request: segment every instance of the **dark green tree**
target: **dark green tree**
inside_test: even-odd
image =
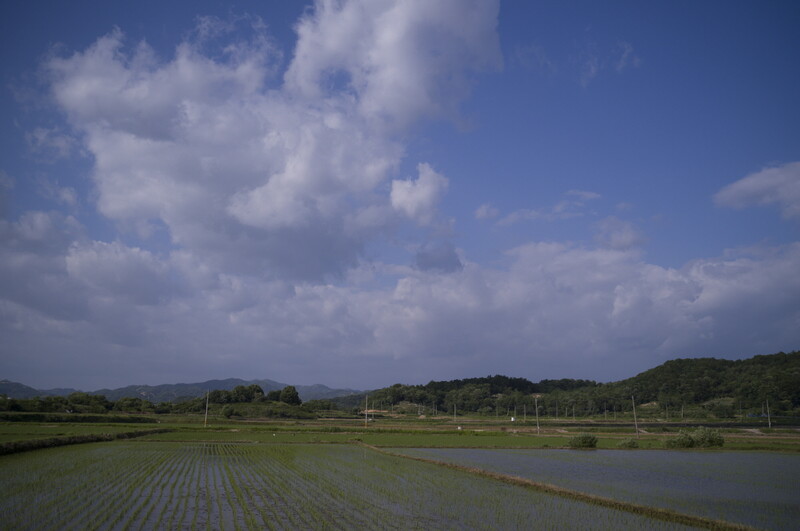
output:
[[[294,386],[286,386],[281,390],[280,395],[280,401],[292,405],[300,405],[302,402],[296,389]]]
[[[264,397],[266,401],[274,401],[276,402],[281,400],[281,390],[271,390]]]
[[[250,403],[257,400],[264,396],[264,392],[261,386],[257,384],[252,384],[247,387],[247,393]]]

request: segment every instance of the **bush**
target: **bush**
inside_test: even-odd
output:
[[[718,430],[706,428],[707,427],[699,427],[692,435],[696,447],[722,447],[724,444],[724,438]]]
[[[700,427],[691,433],[681,430],[676,438],[668,440],[666,444],[667,448],[717,447],[724,446],[724,439],[718,430],[708,429],[710,428]]]
[[[632,438],[628,438],[619,442],[617,445],[618,448],[622,448],[631,449],[639,448],[639,445],[637,440]]]
[[[589,434],[582,434],[571,438],[568,442],[568,446],[571,448],[596,448],[598,440],[597,437]]]
[[[676,438],[667,440],[666,445],[667,448],[690,448],[694,446],[694,440],[688,432],[681,430]]]

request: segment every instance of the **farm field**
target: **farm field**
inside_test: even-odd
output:
[[[417,449],[403,448],[394,451],[402,454],[458,464],[522,477],[566,488],[634,503],[676,510],[683,513],[740,523],[763,529],[792,529],[800,519],[800,455],[778,453],[699,451],[625,451],[449,449]]]
[[[423,529],[526,529],[530,528],[645,529],[675,529],[681,527],[639,515],[572,500],[434,465],[387,455],[354,445],[187,443],[125,441],[71,446],[0,457],[0,520],[4,529],[318,529],[322,528]]]
[[[341,443],[357,441],[380,447],[528,448],[558,448],[566,446],[570,438],[577,434],[589,431],[598,437],[598,448],[614,449],[623,440],[633,436],[633,430],[601,426],[592,430],[568,427],[548,428],[537,435],[535,428],[504,431],[490,425],[475,425],[469,429],[457,430],[455,426],[440,425],[432,426],[421,426],[413,424],[364,428],[358,425],[331,426],[243,423],[217,425],[205,429],[195,424],[175,426],[172,432],[154,435],[148,435],[145,439],[168,441],[268,442],[283,443]],[[724,430],[726,449],[800,452],[800,434],[795,430],[754,432],[738,429]],[[679,434],[677,430],[642,434],[638,444],[644,449],[663,449],[667,440]]]
[[[104,434],[137,433],[138,438],[35,450],[0,457],[0,529],[186,529],[455,528],[466,529],[591,528],[675,529],[678,523],[709,526],[701,518],[722,520],[763,529],[793,529],[800,516],[796,493],[800,491],[800,438],[795,428],[763,429],[722,428],[726,442],[722,450],[663,451],[666,441],[678,434],[677,429],[651,429],[639,436],[640,450],[610,450],[633,434],[630,428],[617,425],[579,426],[545,425],[538,435],[535,426],[504,426],[488,422],[452,423],[404,419],[368,424],[356,421],[237,421],[215,418],[207,426],[189,419],[160,420],[159,424],[0,422],[0,444]],[[563,450],[574,435],[587,432],[598,437],[598,451]],[[424,458],[475,469],[456,469],[381,452]],[[499,474],[568,490],[559,494]],[[648,506],[673,512],[657,521]],[[682,519],[680,514],[697,516],[699,520]]]

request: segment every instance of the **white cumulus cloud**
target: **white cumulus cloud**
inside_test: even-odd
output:
[[[397,210],[422,225],[430,224],[434,220],[436,212],[436,205],[448,186],[448,179],[433,170],[429,164],[423,163],[418,166],[418,178],[414,180],[393,180],[391,191],[391,204]]]
[[[390,181],[403,159],[405,127],[423,118],[453,116],[468,90],[472,73],[497,67],[501,60],[496,32],[497,2],[373,2],[353,0],[346,2],[319,1],[297,24],[297,48],[282,78],[275,69],[280,57],[260,20],[245,16],[226,21],[205,17],[166,60],[144,42],[127,44],[123,30],[116,29],[83,51],[48,59],[46,66],[54,99],[81,137],[94,163],[92,171],[99,212],[144,238],[163,226],[174,245],[202,256],[223,270],[318,281],[327,275],[338,275],[357,263],[367,242],[383,233],[401,218],[391,215],[394,208],[421,225],[430,223],[448,181],[423,164],[416,182]],[[235,29],[250,36],[232,38]]]
[[[108,386],[232,376],[288,377],[354,387],[495,373],[540,377],[620,378],[675,356],[767,353],[798,344],[800,325],[800,246],[734,250],[671,269],[648,263],[638,249],[643,234],[630,222],[608,217],[596,225],[598,246],[536,241],[516,245],[497,260],[476,264],[462,248],[458,232],[437,231],[440,201],[458,175],[441,175],[432,164],[405,159],[409,126],[428,119],[454,116],[476,72],[500,68],[496,1],[412,0],[401,2],[320,0],[296,23],[297,45],[285,69],[260,20],[245,16],[227,21],[204,17],[172,53],[162,57],[146,43],[128,43],[122,30],[114,30],[84,50],[49,58],[44,66],[53,99],[68,121],[64,127],[34,130],[30,145],[60,154],[87,152],[93,189],[88,195],[57,180],[42,183],[42,194],[71,211],[95,209],[120,231],[104,242],[73,216],[37,209],[0,222],[0,330],[3,374],[37,374],[54,384],[96,386],[100,372]],[[787,217],[798,215],[797,162],[757,173],[721,191],[716,200],[723,205],[778,204]],[[550,205],[501,213],[487,202],[474,213],[478,219],[496,218],[499,225],[530,219],[553,221],[587,216],[599,193],[572,189]],[[622,47],[619,69],[635,66],[632,48]],[[416,175],[406,178],[396,175],[405,164],[416,165]],[[0,171],[0,192],[10,191],[11,179]],[[373,248],[394,245],[409,232],[414,236],[384,253]]]

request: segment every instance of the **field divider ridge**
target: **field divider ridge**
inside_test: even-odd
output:
[[[58,437],[12,441],[4,443],[0,443],[0,455],[5,455],[47,448],[79,444],[98,442],[107,442],[116,440],[127,439],[160,433],[165,433],[173,430],[166,428],[156,428],[158,429],[140,430],[136,430],[128,432],[112,433],[101,433],[78,435],[70,435]]]

